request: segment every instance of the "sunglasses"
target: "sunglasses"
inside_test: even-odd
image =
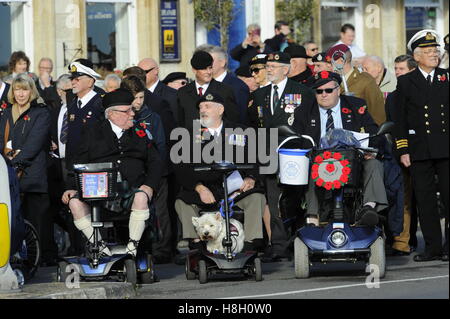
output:
[[[326,94],[331,94],[335,89],[339,87],[340,86],[337,86],[333,88],[321,89],[316,89],[315,91],[317,95],[323,94],[323,92],[328,93]]]
[[[266,68],[253,68],[255,69],[251,69],[251,74],[256,73],[254,74],[259,74],[260,70],[264,70]]]
[[[147,70],[144,70],[144,71],[146,74],[150,72],[156,68],[156,66]]]

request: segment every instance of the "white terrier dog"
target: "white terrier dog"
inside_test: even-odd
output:
[[[223,219],[220,212],[215,213],[206,213],[199,217],[192,217],[192,222],[200,239],[207,242],[207,250],[212,253],[217,254],[222,254],[226,253],[226,248],[222,244],[223,240],[226,236],[226,230],[225,219]],[[232,252],[237,253],[241,252],[244,246],[244,242],[245,238],[243,226],[240,222],[234,219],[230,218],[230,230],[232,242]]]

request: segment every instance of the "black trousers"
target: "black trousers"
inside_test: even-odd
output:
[[[440,159],[438,160],[429,160],[413,162],[411,166],[411,173],[416,200],[419,220],[425,243],[425,253],[432,255],[436,255],[442,253],[442,234],[436,192],[439,191],[444,209],[446,224],[446,241],[445,248],[448,253],[448,242],[449,186],[449,159]],[[435,174],[438,178],[437,188],[436,189]]]
[[[42,251],[42,261],[50,261],[55,259],[57,251],[53,236],[53,220],[52,215],[49,209],[49,197],[47,193],[40,193],[24,192],[22,200],[22,207],[23,217],[29,221],[36,229],[39,237]]]
[[[273,247],[273,251],[281,255],[285,255],[288,244],[288,240],[286,230],[283,223],[279,207],[279,202],[282,191],[278,184],[278,180],[277,175],[263,175],[265,184],[267,201],[269,206],[271,218],[272,243]]]
[[[162,238],[158,241],[153,243],[152,247],[152,251],[153,255],[169,257],[172,255],[172,249],[171,238],[172,234],[171,223],[168,207],[168,181],[167,177],[162,177],[161,180],[156,198],[155,199],[155,206],[156,214],[158,218],[160,227],[162,234]]]

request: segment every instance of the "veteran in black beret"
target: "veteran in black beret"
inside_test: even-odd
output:
[[[253,94],[253,98],[249,104],[249,119],[252,127],[266,129],[266,137],[270,136],[270,129],[283,125],[292,125],[294,121],[294,112],[296,108],[300,108],[306,103],[310,103],[314,98],[313,92],[306,86],[290,79],[287,76],[291,67],[290,63],[291,57],[289,54],[282,52],[275,52],[267,55],[266,69],[268,81],[272,82],[268,85],[257,90]],[[278,203],[281,192],[289,188],[278,184],[276,173],[272,173],[264,175],[267,198],[271,216],[272,236],[272,260],[286,255],[287,241],[287,237],[278,207]],[[267,137],[266,148],[268,154],[270,147],[270,142]],[[278,143],[283,139],[280,135]],[[294,202],[293,206],[300,208]],[[287,216],[283,211],[281,216]]]
[[[196,80],[179,89],[177,93],[178,112],[178,120],[179,126],[186,128],[190,131],[193,127],[193,121],[199,119],[199,114],[196,106],[198,101],[203,95],[212,94],[219,94],[225,99],[225,112],[224,116],[228,119],[234,122],[239,122],[240,114],[232,88],[229,86],[213,79],[213,70],[212,72],[213,57],[207,52],[199,50],[195,52],[190,62]]]
[[[156,149],[147,138],[145,131],[133,128],[134,112],[132,106],[134,98],[131,92],[120,88],[105,95],[102,105],[105,113],[105,119],[83,128],[80,141],[80,146],[72,161],[76,164],[113,162],[118,165],[122,182],[126,181],[131,190],[138,191],[135,195],[131,210],[129,225],[129,242],[127,246],[127,253],[136,256],[136,249],[145,227],[145,222],[149,217],[149,209],[148,205],[157,190],[163,169],[163,164]],[[69,175],[67,189],[62,198],[63,202],[69,206],[73,216],[75,226],[84,234],[91,244],[93,243],[91,218],[87,204],[76,198],[69,201],[69,199],[77,196],[75,189],[75,178],[72,171]],[[101,252],[106,255],[112,254],[103,242],[101,243]]]
[[[185,72],[173,72],[169,74],[161,81],[168,86],[177,90],[182,87],[188,84],[188,80]]]
[[[398,127],[396,139],[396,149],[400,156],[400,161],[403,166],[410,169],[418,210],[419,220],[425,242],[425,252],[414,256],[414,260],[420,262],[441,259],[448,262],[448,246],[449,154],[449,73],[444,69],[438,67],[440,55],[438,33],[433,30],[422,30],[415,34],[408,43],[408,49],[413,52],[413,56],[419,66],[413,71],[398,78],[397,89],[397,111]],[[442,245],[442,235],[438,205],[437,192],[439,192],[445,218],[445,246]],[[435,176],[437,176],[438,183],[436,184]]]
[[[198,216],[200,211],[218,211],[220,203],[224,196],[223,177],[220,172],[194,172],[195,165],[202,166],[207,165],[212,162],[228,161],[238,164],[248,164],[249,157],[255,154],[249,154],[248,136],[243,134],[244,126],[232,122],[223,118],[225,107],[225,99],[218,93],[207,93],[200,98],[197,103],[200,114],[200,122],[199,131],[193,133],[189,142],[184,145],[197,145],[199,150],[188,151],[189,162],[176,165],[176,175],[182,187],[175,203],[175,208],[182,224],[183,239],[189,239],[191,249],[201,246],[199,237],[194,227],[192,218]],[[243,250],[255,250],[254,244],[257,240],[262,241],[263,237],[263,216],[266,200],[262,189],[257,187],[258,183],[258,170],[239,170],[240,177],[237,177],[239,188],[233,190],[234,204],[244,210],[244,230],[246,243]],[[197,154],[201,154],[200,163],[194,160]],[[221,144],[217,149],[211,146]],[[182,148],[180,156],[185,156]],[[232,149],[232,155],[228,153]],[[206,154],[211,158],[206,158]]]
[[[312,74],[311,70],[308,66],[307,59],[311,58],[306,54],[306,50],[303,46],[299,45],[291,45],[285,49],[284,52],[290,54],[291,58],[290,62],[291,66],[290,73],[289,71],[288,77],[292,80],[296,81],[300,83],[305,84],[307,80]]]

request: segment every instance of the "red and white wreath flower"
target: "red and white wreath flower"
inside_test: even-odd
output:
[[[343,186],[348,183],[349,177],[350,172],[351,174],[351,167],[350,163],[340,152],[336,152],[324,151],[324,152],[316,156],[313,162],[311,173],[311,177],[317,186],[325,188],[326,190],[330,190],[339,189]]]

